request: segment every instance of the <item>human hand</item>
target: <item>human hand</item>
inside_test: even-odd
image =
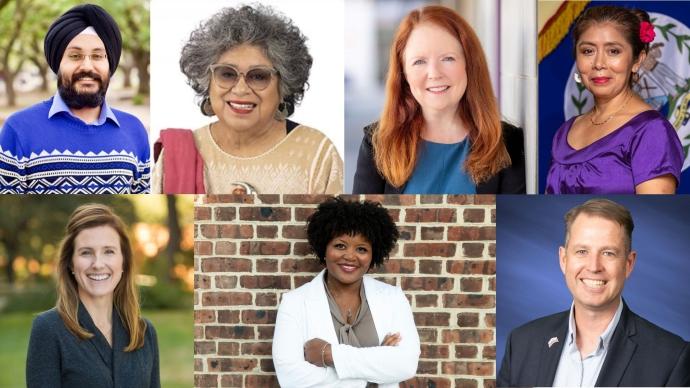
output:
[[[381,346],[397,346],[400,342],[402,339],[400,333],[388,333],[384,338],[381,344]]]
[[[319,338],[314,338],[307,341],[304,345],[304,357],[306,361],[316,366],[320,367],[324,367],[329,365],[329,360],[332,360],[331,353],[331,348],[329,343]],[[323,364],[325,360],[326,365]],[[322,355],[322,351],[324,352]]]

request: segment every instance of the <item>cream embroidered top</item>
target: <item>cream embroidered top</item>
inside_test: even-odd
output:
[[[207,194],[230,194],[242,184],[248,184],[260,194],[338,194],[343,192],[343,162],[332,142],[322,132],[304,125],[298,125],[273,147],[261,155],[250,157],[236,157],[222,150],[213,139],[210,132],[210,125],[194,130],[195,143],[204,163],[204,186]],[[152,193],[163,193],[163,157],[161,152],[157,160],[152,178]]]

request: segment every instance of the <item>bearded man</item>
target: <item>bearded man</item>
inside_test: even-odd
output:
[[[149,191],[150,155],[147,132],[139,119],[127,113],[111,108],[105,98],[110,80],[118,65],[122,49],[122,39],[117,23],[103,8],[88,3],[72,8],[52,23],[44,39],[45,57],[52,71],[57,74],[58,93],[47,100],[17,112],[9,117],[0,131],[0,193],[55,194],[64,193],[81,194],[145,193]]]

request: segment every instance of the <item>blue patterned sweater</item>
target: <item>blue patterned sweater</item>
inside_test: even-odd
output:
[[[45,101],[11,115],[0,130],[0,193],[43,194],[90,194],[149,193],[150,155],[147,132],[140,121],[134,116],[124,112],[112,109],[119,124],[109,118],[101,125],[89,125],[65,112],[60,112],[48,118],[53,99]]]

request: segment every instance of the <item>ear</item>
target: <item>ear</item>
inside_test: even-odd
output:
[[[631,251],[626,258],[625,265],[626,280],[629,277],[633,270],[634,266],[636,262],[636,251]]]
[[[566,249],[564,246],[560,246],[559,249],[559,262],[562,273],[565,274],[566,262]]]
[[[641,65],[644,61],[646,58],[647,54],[645,51],[641,51],[639,55],[637,60],[633,63],[632,70],[633,73],[637,73],[639,70]]]

